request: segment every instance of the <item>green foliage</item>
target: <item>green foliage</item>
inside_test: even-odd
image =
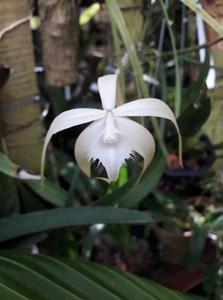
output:
[[[212,187],[205,191],[201,182],[204,176],[212,177],[208,168],[201,177],[193,175],[197,169],[205,164],[205,159],[199,138],[212,109],[205,81],[210,68],[209,54],[207,50],[204,63],[198,62],[197,52],[202,46],[194,46],[187,34],[186,40],[190,47],[179,47],[181,37],[179,12],[182,7],[180,2],[173,1],[167,9],[159,1],[148,7],[139,8],[145,19],[144,38],[138,46],[134,44],[125,21],[125,13],[132,9],[138,9],[136,4],[132,8],[120,7],[120,1],[105,0],[109,19],[103,24],[103,16],[97,15],[100,21],[96,31],[94,16],[105,8],[97,3],[90,6],[90,10],[84,8],[80,22],[82,26],[80,51],[81,61],[76,85],[71,87],[72,99],[68,102],[64,95],[64,88],[49,88],[43,84],[52,103],[53,113],[49,111],[49,118],[71,107],[99,107],[98,94],[88,88],[101,73],[119,72],[122,90],[131,98],[148,98],[152,80],[157,82],[155,97],[160,97],[177,110],[178,122],[185,146],[185,169],[180,169],[176,152],[176,135],[164,120],[158,121],[152,118],[152,126],[146,120],[142,120],[156,137],[158,150],[153,161],[139,180],[138,175],[141,168],[141,158],[122,167],[118,181],[110,185],[96,179],[90,179],[83,174],[73,160],[73,144],[82,127],[61,133],[54,139],[44,187],[41,189],[39,180],[22,179],[20,172],[25,171],[15,164],[4,154],[0,151],[0,248],[5,249],[18,249],[29,252],[34,244],[40,252],[50,256],[37,256],[8,251],[0,253],[0,300],[27,299],[91,299],[206,300],[219,293],[214,288],[222,283],[217,274],[222,271],[217,262],[211,258],[211,266],[204,261],[207,249],[211,244],[211,251],[218,257],[222,257],[223,219],[221,188],[217,198]],[[187,265],[192,272],[202,265],[205,275],[201,278],[195,278],[196,285],[200,284],[193,293],[209,295],[205,298],[195,295],[174,292],[154,282],[126,272],[89,262],[82,261],[82,259],[94,260],[95,247],[103,259],[109,250],[125,268],[137,273],[128,261],[132,259],[136,261],[141,260],[147,267],[144,277],[149,277],[163,266],[180,263]],[[180,0],[197,11],[207,21],[213,25],[213,19],[209,16],[193,1]],[[162,50],[157,48],[158,30],[164,23],[169,32],[165,31]],[[146,257],[136,245],[147,244]],[[94,224],[103,224],[103,229],[94,231]],[[223,143],[213,146],[213,152],[222,148]],[[158,76],[153,75],[153,67],[158,64]],[[177,239],[167,237],[178,237],[182,245],[177,249]],[[112,34],[107,29],[107,22],[111,22]],[[184,233],[191,235],[183,247],[185,240]],[[165,277],[177,276],[170,271]],[[114,267],[114,261],[104,261]],[[189,170],[192,176],[183,175]],[[184,77],[191,76],[189,83]],[[53,256],[65,257],[70,259],[55,258]],[[149,255],[152,260],[146,265]],[[133,255],[130,250],[137,249]],[[198,157],[194,157],[194,152],[198,153]]]
[[[211,106],[210,99],[205,95],[201,95],[200,99],[197,99],[196,103],[193,103],[188,106],[180,116],[178,120],[178,122],[182,136],[185,137],[192,137],[196,135],[207,120],[210,114],[211,110]],[[196,120],[196,122],[190,121],[192,120]]]
[[[132,181],[127,182],[125,185],[116,190],[111,194],[106,195],[95,203],[97,205],[105,205],[109,206],[114,205],[124,207],[136,207],[138,203],[144,199],[157,185],[163,173],[164,169],[166,165],[165,160],[159,152],[156,157],[151,164],[143,176],[142,180],[136,184],[131,187]]]
[[[1,241],[33,233],[51,229],[79,225],[86,225],[98,223],[114,224],[119,224],[123,223],[128,224],[134,224],[153,223],[153,218],[148,212],[142,212],[120,208],[94,207],[78,207],[76,208],[60,208],[34,212],[0,220],[0,225],[2,229],[0,233],[0,241]]]
[[[46,179],[44,183],[44,188],[41,188],[40,183],[39,181],[33,180],[28,180],[26,181],[26,185],[29,187],[38,195],[43,199],[52,204],[59,207],[63,207],[66,206],[66,203],[68,195],[67,191],[66,191],[56,184]]]
[[[8,299],[12,300],[29,299],[37,300],[42,299],[52,300],[59,299],[87,299],[96,300],[100,299],[113,300],[123,299],[139,300],[190,300],[186,296],[169,290],[149,280],[143,279],[131,274],[112,269],[93,263],[76,260],[61,260],[46,256],[28,255],[13,253],[2,253],[0,256],[0,295],[1,299]]]
[[[0,171],[5,174],[12,177],[16,177],[17,175],[17,166],[13,163],[12,163],[8,157],[1,152],[0,153]]]

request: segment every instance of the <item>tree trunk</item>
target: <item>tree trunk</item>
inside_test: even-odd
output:
[[[222,72],[217,71],[223,69],[223,41],[221,41],[216,44],[210,47],[210,51],[214,59],[214,63],[216,68],[217,68],[216,73],[216,84],[215,88],[209,91],[212,101],[212,109],[210,117],[206,125],[206,130],[211,138],[213,143],[216,144],[222,142],[222,129],[223,123],[222,119],[223,103],[223,77]],[[202,3],[206,11],[216,19],[223,26],[223,0],[215,0],[211,1],[203,0]],[[211,43],[219,38],[218,34],[211,28],[206,25],[207,41]],[[218,158],[218,162],[215,164],[215,168],[219,170],[220,168],[222,171],[223,164],[223,160]]]
[[[54,86],[64,86],[75,82],[76,74],[76,59],[78,44],[78,30],[79,21],[77,0],[39,0],[39,10],[41,21],[41,27],[43,56],[43,60],[48,84]]]
[[[133,42],[137,47],[139,43],[140,44],[141,44],[143,36],[143,17],[142,13],[143,1],[141,0],[118,0],[118,3],[121,9],[128,29]]]
[[[31,170],[35,172],[39,172],[40,159],[42,147],[42,142],[43,130],[39,106],[35,99],[38,94],[36,76],[34,72],[34,59],[32,38],[28,19],[22,22],[16,22],[26,18],[29,14],[28,0],[0,0],[0,31],[13,24],[13,28],[5,32],[0,41],[0,65],[4,65],[10,67],[12,72],[7,82],[0,91],[0,114],[3,131],[3,139],[6,151],[11,160],[18,164],[22,167]]]

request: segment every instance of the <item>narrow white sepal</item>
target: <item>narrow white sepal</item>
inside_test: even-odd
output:
[[[91,122],[95,120],[101,119],[105,117],[106,113],[105,111],[98,109],[89,109],[82,108],[78,109],[74,109],[66,111],[57,116],[53,121],[47,133],[44,143],[41,160],[41,176],[43,180],[44,172],[44,167],[46,151],[49,142],[53,134],[57,133],[58,132],[69,128],[75,126],[85,123]]]

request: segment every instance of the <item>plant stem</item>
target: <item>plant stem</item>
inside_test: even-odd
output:
[[[168,15],[167,9],[164,4],[163,0],[160,0],[161,7],[163,11],[164,17],[166,20],[167,27],[170,37],[170,39],[173,51],[173,55],[175,64],[175,111],[176,117],[179,117],[181,109],[181,80],[179,67],[179,63],[176,46],[176,42],[172,28],[170,22],[171,22]]]

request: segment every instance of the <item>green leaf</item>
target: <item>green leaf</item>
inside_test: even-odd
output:
[[[190,137],[195,135],[205,123],[209,116],[211,111],[211,103],[209,98],[204,96],[204,97],[201,101],[196,104],[191,104],[181,115],[178,120],[178,124],[180,129],[181,135],[184,137]]]
[[[100,299],[107,300],[180,300],[192,299],[181,294],[167,289],[158,284],[129,273],[110,268],[94,263],[75,260],[55,259],[51,257],[34,255],[19,254],[15,252],[3,252],[0,256],[0,298],[6,300],[28,299],[37,300],[75,299],[96,300]]]
[[[42,198],[52,204],[56,206],[62,207],[65,206],[68,198],[68,193],[57,185],[48,180],[45,180],[45,184],[43,189],[41,189],[39,180],[24,180],[25,183],[37,194]],[[1,152],[0,153],[0,172],[1,172],[11,177],[19,178],[17,172],[20,168],[15,164],[6,156]]]
[[[10,215],[15,214],[19,212],[20,208],[19,196],[16,184],[14,179],[10,177],[3,174],[0,174],[0,193],[1,197],[0,202],[1,207],[0,212],[0,217],[5,216],[3,217]]]
[[[136,284],[141,288],[142,288],[146,291],[150,292],[154,297],[155,299],[176,300],[180,300],[184,299],[183,296],[183,295],[174,294],[168,289],[164,287],[163,287],[156,283],[151,281],[149,281],[149,286],[148,284],[148,280],[142,279],[137,277],[130,273],[127,273],[127,272],[123,274],[124,276]]]
[[[50,181],[46,179],[45,179],[43,188],[41,188],[40,183],[39,181],[31,180],[27,180],[26,183],[36,194],[48,202],[56,206],[62,207],[66,206],[66,202],[68,197],[68,193],[57,185]]]
[[[50,229],[61,228],[78,225],[86,225],[98,223],[113,224],[135,224],[152,223],[153,219],[149,213],[126,209],[106,207],[79,207],[77,208],[61,208],[39,211],[16,216],[0,220],[0,226],[1,230],[0,235],[0,241],[8,240],[9,239]]]
[[[1,152],[0,153],[0,171],[5,174],[12,177],[16,177],[17,173],[17,167],[18,169],[17,165],[16,165],[12,162],[11,162],[9,158]]]
[[[193,263],[197,263],[201,257],[202,254],[206,243],[207,237],[207,229],[204,225],[200,226],[193,224],[192,228],[193,232],[193,234],[190,240],[190,245],[189,243],[190,251],[190,255]]]
[[[8,300],[27,300],[29,299],[25,297],[20,294],[13,289],[9,288],[9,287],[2,283],[0,283],[0,295],[1,299]]]
[[[214,221],[210,222],[211,229],[212,227],[213,229],[218,231],[218,230],[222,232],[223,228],[223,214],[219,215]]]
[[[184,97],[183,108],[186,109],[190,105],[197,102],[197,101],[206,95],[207,91],[206,80],[210,67],[210,58],[208,50],[206,50],[205,59],[204,63],[201,66],[199,74],[197,79],[192,82],[189,87],[186,91]]]
[[[148,88],[143,78],[143,70],[133,42],[130,34],[127,27],[122,13],[118,4],[117,0],[110,1],[106,0],[106,4],[108,11],[109,16],[111,23],[115,25],[120,35],[127,52],[134,72],[134,76],[136,84],[139,97],[149,98],[149,93]],[[167,156],[168,152],[160,130],[158,122],[156,118],[151,118],[152,124],[162,152],[165,157]]]
[[[158,153],[153,161],[144,174],[142,180],[136,185],[130,187],[131,182],[129,182],[125,185],[111,194],[109,194],[100,199],[96,203],[96,205],[110,206],[131,207],[136,207],[140,201],[144,199],[158,184],[166,166],[165,158],[160,154],[162,153]]]

